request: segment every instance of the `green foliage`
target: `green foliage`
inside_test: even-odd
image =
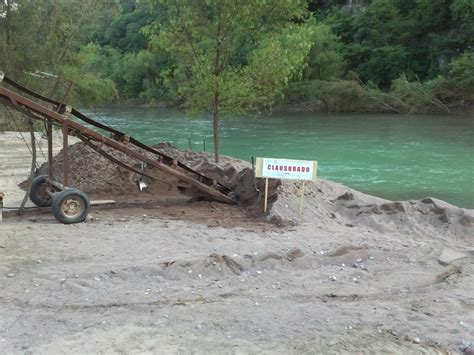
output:
[[[75,81],[74,89],[93,103],[121,100],[170,103],[186,107],[192,111],[203,111],[226,115],[268,109],[278,101],[290,103],[313,100],[329,110],[335,110],[339,104],[342,110],[413,112],[439,112],[472,107],[474,88],[473,58],[474,38],[474,2],[470,0],[297,0],[244,0],[240,1],[222,0],[83,0],[9,0],[0,2],[0,69],[38,91],[51,92],[54,83],[28,74],[37,70],[54,73]],[[342,105],[345,95],[349,104]]]
[[[293,103],[299,102],[311,110],[315,109],[331,112],[361,112],[386,111],[386,108],[378,104],[373,98],[368,90],[358,82],[353,80],[335,80],[331,81],[319,80],[312,80],[293,84],[289,94],[288,100]],[[307,102],[315,103],[313,107],[307,107]]]
[[[341,47],[340,38],[333,33],[328,25],[320,23],[318,24],[313,24],[313,44],[308,56],[307,65],[304,76],[305,79],[314,80],[328,80],[338,78],[342,76],[346,63],[341,53]]]
[[[471,90],[474,94],[474,53],[466,53],[453,60],[449,65],[449,73],[448,80],[452,82],[456,86],[462,89]]]
[[[451,5],[450,8],[453,20],[457,23],[457,28],[461,31],[463,31],[465,36],[469,39],[469,43],[472,45],[474,41],[474,2],[471,0],[454,0]]]
[[[445,69],[445,65],[450,59],[471,48],[474,36],[469,34],[472,30],[472,0],[421,0],[417,1],[393,0],[374,0],[359,14],[355,17],[345,10],[335,7],[325,21],[341,39],[344,45],[341,51],[344,56],[349,62],[351,67],[363,81],[372,81],[385,88],[389,87],[391,82],[404,74],[410,79],[433,79]]]
[[[436,96],[431,88],[429,83],[422,83],[418,81],[409,82],[405,76],[403,76],[393,81],[391,91],[390,93],[394,99],[398,99],[395,103],[401,111],[411,113],[431,113],[435,112],[440,113],[445,112],[449,112],[449,110]]]
[[[255,1],[249,0],[238,2],[231,0],[184,0],[179,2],[177,1],[150,1],[152,6],[163,5],[168,17],[166,23],[158,22],[148,29],[151,41],[154,46],[166,51],[173,58],[175,65],[168,73],[166,84],[170,84],[169,89],[191,112],[210,112],[213,118],[214,128],[214,144],[217,161],[219,156],[218,143],[218,124],[220,116],[242,113],[256,106],[262,107],[271,106],[275,97],[280,95],[291,78],[299,72],[311,47],[311,39],[312,29],[307,26],[297,26],[291,21],[301,17],[304,12],[304,4],[298,1],[288,0],[281,0],[278,7],[270,0]]]
[[[77,94],[69,100],[81,104],[85,103],[93,104],[109,102],[117,97],[117,92],[115,82],[105,76],[108,69],[107,65],[117,56],[112,52],[108,58],[106,51],[97,45],[91,43],[83,48],[80,52],[76,54],[73,60],[73,64],[62,66],[61,75],[65,78],[73,83],[73,92]]]
[[[69,70],[75,65],[78,50],[91,33],[98,28],[98,24],[105,18],[113,15],[116,9],[114,0],[106,0],[98,2],[94,0],[85,0],[80,2],[67,0],[11,0],[0,2],[0,68],[6,72],[9,76],[26,83],[35,90],[42,91],[53,86],[52,81],[40,80],[28,73],[36,70],[58,74],[62,71],[62,66]],[[98,82],[89,78],[89,82],[97,88]],[[81,79],[81,74],[76,76]]]

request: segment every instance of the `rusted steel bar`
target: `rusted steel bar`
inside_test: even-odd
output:
[[[62,128],[63,140],[63,185],[67,187],[68,185],[69,187],[68,179],[69,173],[69,169],[68,138],[69,132],[68,128],[69,126],[69,122],[68,120],[64,120]]]
[[[204,194],[216,200],[232,204],[236,202],[227,195],[215,188],[202,183],[195,178],[185,174],[164,164],[159,162],[131,149],[123,144],[100,134],[74,121],[68,120],[67,124],[70,129],[99,142],[109,146],[138,160],[144,162],[161,170],[176,178],[185,182],[195,187]],[[29,99],[14,93],[4,88],[0,87],[0,99],[3,99],[4,103],[16,109],[26,109],[32,113],[43,117],[42,120],[50,119],[63,127],[66,120],[60,113],[51,110]]]
[[[54,180],[53,163],[53,126],[52,122],[49,118],[47,121],[47,136],[48,156],[48,176],[50,180]]]
[[[60,102],[41,95],[25,87],[6,77],[4,77],[4,82],[13,87],[33,97],[57,106],[59,112],[63,112],[64,106]],[[202,183],[211,186],[220,191],[224,194],[228,194],[232,192],[230,189],[218,182],[217,183],[212,179],[211,179],[206,176],[199,173],[180,162],[178,162],[178,166],[187,171],[196,175]],[[96,121],[88,117],[72,107],[71,114],[83,121],[96,127],[112,133],[117,136],[123,136],[125,133]],[[161,158],[160,160],[167,164],[172,163],[173,158],[139,141],[132,137],[130,137],[130,143],[149,152],[156,154]],[[0,71],[0,75],[4,74]]]

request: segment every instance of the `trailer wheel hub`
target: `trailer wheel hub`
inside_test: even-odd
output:
[[[84,210],[85,206],[84,203],[81,198],[77,197],[71,197],[67,199],[62,203],[61,208],[62,212],[67,216],[73,218],[78,216],[81,215]]]

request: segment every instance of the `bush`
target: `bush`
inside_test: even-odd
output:
[[[287,92],[286,99],[287,102],[307,103],[309,102],[316,106],[323,106],[324,110],[331,112],[380,112],[389,111],[389,108],[379,101],[375,95],[378,93],[378,89],[369,89],[354,80],[341,80],[333,81],[313,80],[293,84]]]
[[[398,107],[400,111],[412,113],[437,113],[450,112],[449,108],[435,95],[433,88],[432,82],[428,82],[422,83],[418,81],[409,82],[404,75],[403,76],[393,81],[391,88],[390,95],[395,101],[393,102],[394,106]]]

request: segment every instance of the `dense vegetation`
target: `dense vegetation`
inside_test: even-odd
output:
[[[265,110],[275,105],[292,105],[300,109],[313,109],[333,111],[452,112],[472,109],[474,97],[474,0],[375,0],[371,1],[311,0],[304,2],[280,0],[268,1],[227,1],[89,0],[79,1],[57,0],[5,0],[0,3],[0,67],[9,74],[42,90],[52,90],[54,80],[41,80],[25,73],[40,71],[56,74],[74,82],[75,97],[94,104],[110,101],[180,105],[197,110],[217,111],[213,101],[217,92],[222,98],[218,111],[235,113],[251,110]],[[216,38],[218,26],[223,26],[227,34]],[[219,64],[214,62],[214,52],[220,46]]]

